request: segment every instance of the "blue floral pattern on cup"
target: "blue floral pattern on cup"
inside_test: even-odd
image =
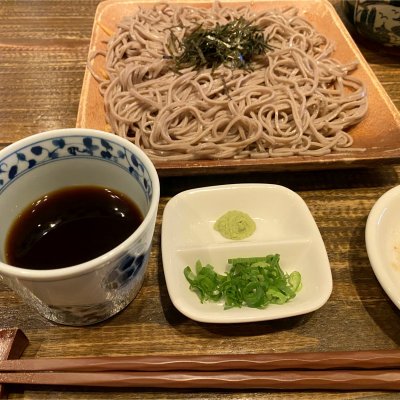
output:
[[[144,165],[135,155],[111,139],[107,140],[85,135],[81,136],[76,136],[70,137],[61,137],[38,141],[23,148],[13,153],[0,161],[0,192],[6,188],[8,184],[29,170],[40,166],[57,159],[62,159],[78,157],[95,157],[116,164],[134,176],[141,186],[146,194],[147,201],[149,204],[152,194],[152,186],[149,173]]]
[[[128,255],[122,259],[120,263],[109,273],[104,281],[104,284],[107,289],[117,290],[129,284],[138,274],[144,265],[146,265],[149,257],[150,248],[144,252],[137,255]]]

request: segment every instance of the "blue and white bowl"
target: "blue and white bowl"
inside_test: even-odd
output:
[[[400,0],[379,0],[375,1],[367,0],[342,0],[342,8],[346,17],[355,28],[360,35],[371,41],[390,47],[400,47]]]
[[[120,311],[132,301],[139,291],[143,283],[153,236],[159,201],[159,179],[153,164],[140,148],[126,140],[106,132],[87,129],[72,128],[45,132],[30,136],[15,143],[0,151],[0,276],[6,284],[16,291],[28,304],[34,307],[46,318],[59,323],[71,325],[88,325],[104,320]],[[45,270],[29,270],[5,264],[5,242],[9,228],[19,213],[30,203],[47,193],[66,187],[75,185],[89,186],[103,186],[123,193],[135,202],[144,215],[144,219],[138,229],[122,243],[102,256],[81,264],[59,269]],[[65,243],[65,251],[68,251],[68,243]]]

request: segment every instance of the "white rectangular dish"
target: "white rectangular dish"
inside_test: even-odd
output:
[[[162,226],[162,259],[167,288],[171,299],[176,308],[189,318],[202,322],[215,323],[236,323],[278,319],[311,312],[321,307],[328,299],[332,290],[332,279],[330,266],[325,247],[317,226],[307,206],[301,197],[294,192],[282,186],[269,184],[234,184],[194,189],[179,193],[168,202],[164,211]],[[299,271],[302,277],[302,288],[292,300],[282,305],[269,305],[264,309],[259,309],[246,307],[225,309],[223,303],[201,303],[196,293],[190,290],[189,284],[184,275],[184,268],[189,265],[193,270],[197,259],[203,264],[210,263],[220,275],[225,273],[228,258],[266,256],[270,254],[279,254],[281,267],[286,272]],[[256,224],[256,229],[253,235],[244,240],[234,240],[226,239],[213,228],[215,221],[226,212],[231,210],[239,210],[249,214]]]

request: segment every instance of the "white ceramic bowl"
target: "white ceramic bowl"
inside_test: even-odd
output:
[[[369,259],[374,272],[381,285],[389,297],[400,310],[400,186],[396,186],[385,193],[379,198],[372,208],[369,214],[366,225],[365,236],[366,246]]]
[[[0,241],[0,275],[4,282],[17,292],[27,303],[34,307],[45,317],[56,322],[71,325],[85,325],[95,323],[114,315],[130,303],[139,291],[143,281],[151,246],[159,200],[159,182],[157,173],[153,165],[143,151],[128,141],[109,133],[94,130],[72,128],[45,132],[30,136],[15,143],[0,151],[0,212],[1,218]],[[5,263],[5,245],[7,233],[18,214],[30,203],[50,192],[69,186],[89,186],[108,187],[124,194],[134,201],[144,216],[144,220],[135,232],[119,245],[106,253],[92,260],[76,265],[60,269],[38,270],[19,268]],[[63,251],[71,251],[65,242]]]
[[[284,187],[270,184],[234,184],[194,189],[179,193],[169,201],[164,210],[162,229],[162,260],[168,292],[173,303],[178,310],[188,317],[201,322],[220,323],[235,323],[277,319],[311,312],[321,307],[328,299],[332,290],[332,279],[329,261],[324,244],[316,224],[307,206],[301,197],[294,192]],[[218,273],[224,274],[228,258],[240,257],[264,256],[277,253],[281,255],[281,267],[286,273],[296,270],[301,273],[303,286],[295,298],[283,305],[270,305],[264,309],[259,309],[243,307],[224,310],[223,304],[210,302],[202,304],[196,294],[189,289],[189,284],[184,276],[183,270],[187,265],[193,268],[198,258],[203,264],[210,263]],[[247,213],[256,221],[256,230],[252,236],[243,240],[232,240],[226,239],[212,228],[215,222],[225,212],[236,209]]]

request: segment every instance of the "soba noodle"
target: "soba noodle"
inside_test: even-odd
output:
[[[157,5],[150,9],[141,9],[134,15],[124,18],[111,38],[104,53],[107,78],[103,77],[90,66],[92,74],[99,82],[104,101],[107,121],[113,132],[130,140],[140,147],[154,160],[233,159],[275,157],[298,155],[321,155],[352,150],[353,139],[344,129],[359,122],[367,111],[366,90],[362,82],[349,74],[357,64],[345,65],[331,57],[335,44],[318,32],[293,9],[256,12],[249,6],[236,9],[228,8],[216,3],[211,10],[187,6]],[[273,49],[254,60],[252,70],[235,69],[222,65],[213,70],[187,68],[177,73],[171,66],[171,57],[168,48],[171,32],[181,40],[201,23],[203,28],[213,28],[217,22],[221,25],[243,16],[247,21],[260,27]],[[91,55],[89,62],[99,53]]]

